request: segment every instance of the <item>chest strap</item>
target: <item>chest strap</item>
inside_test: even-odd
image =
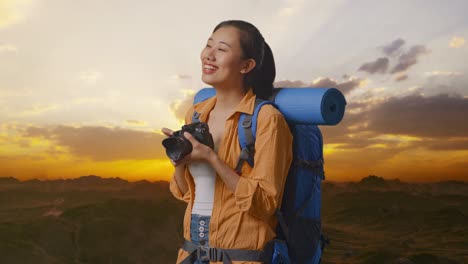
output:
[[[195,262],[195,260],[208,261],[222,262],[224,264],[230,264],[234,261],[245,261],[262,262],[269,263],[263,251],[261,250],[230,249],[212,248],[198,245],[190,241],[185,240],[182,247],[185,251],[189,252],[189,256],[183,260],[180,264],[191,264]]]

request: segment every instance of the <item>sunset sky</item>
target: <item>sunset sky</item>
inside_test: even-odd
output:
[[[107,177],[119,177],[129,180],[167,180],[173,171],[161,144],[161,128],[181,129],[182,118],[195,93],[206,85],[201,80],[200,52],[215,26],[225,19],[240,19],[248,21],[257,26],[273,50],[277,68],[276,87],[336,87],[342,91],[348,103],[344,119],[337,126],[322,126],[327,181],[355,181],[370,174],[407,181],[468,180],[468,15],[468,1],[358,1],[240,0],[236,1],[70,0],[0,0],[0,176],[11,176],[21,179],[73,178],[91,174]]]

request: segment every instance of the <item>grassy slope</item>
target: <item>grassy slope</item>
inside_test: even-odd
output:
[[[0,263],[174,263],[182,238],[182,220],[185,204],[173,198],[168,191],[167,183],[154,183],[144,182],[136,184],[116,181],[109,182],[94,178],[89,182],[84,181],[49,183],[33,182],[29,183],[7,182],[0,183]],[[437,188],[430,186],[429,191],[415,190],[412,186],[396,187],[364,185],[354,185],[340,186],[326,183],[323,187],[323,217],[324,233],[330,237],[331,243],[325,252],[322,263],[467,263],[468,250],[468,196],[461,192],[434,192]],[[47,212],[62,212],[59,216],[45,216]]]
[[[433,195],[429,193],[412,194],[400,191],[386,191],[366,189],[352,189],[338,190],[332,186],[324,186],[323,191],[323,215],[324,231],[332,240],[324,255],[324,263],[397,263],[398,259],[406,258],[414,263],[466,263],[468,259],[468,229],[466,225],[468,221],[468,196],[447,194]]]

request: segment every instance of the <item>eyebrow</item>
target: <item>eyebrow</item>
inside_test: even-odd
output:
[[[223,41],[219,41],[219,43],[222,43],[230,47],[232,46],[227,43]],[[211,38],[208,39],[213,41],[213,39]]]

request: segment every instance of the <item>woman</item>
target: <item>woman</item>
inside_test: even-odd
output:
[[[184,218],[183,234],[186,241],[178,254],[177,263],[262,263],[266,259],[261,253],[267,243],[275,237],[276,218],[275,211],[281,204],[283,189],[292,158],[292,136],[286,121],[279,111],[271,105],[263,106],[258,115],[253,169],[246,161],[239,172],[235,171],[240,153],[237,125],[241,113],[252,114],[256,97],[266,99],[272,94],[275,71],[274,59],[271,50],[256,27],[246,21],[230,20],[223,22],[216,26],[201,53],[200,57],[202,64],[202,81],[216,89],[216,96],[195,105],[188,110],[185,119],[186,124],[191,123],[194,112],[199,113],[199,121],[208,123],[214,142],[214,150],[196,140],[188,133],[183,134],[193,144],[193,151],[180,161],[174,163],[175,171],[170,181],[170,189],[175,197],[188,203]],[[172,134],[171,130],[163,127],[162,131],[168,136]]]

